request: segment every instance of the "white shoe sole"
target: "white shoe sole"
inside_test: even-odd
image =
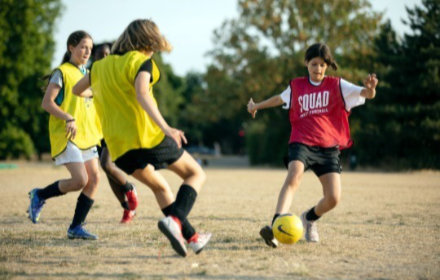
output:
[[[169,240],[172,246],[172,247],[180,256],[185,257],[186,257],[187,253],[187,250],[185,246],[181,243],[179,239],[177,239],[169,229],[164,220],[160,220],[158,223],[158,226],[160,230]]]

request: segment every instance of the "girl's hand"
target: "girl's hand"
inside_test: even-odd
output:
[[[374,74],[369,74],[368,77],[364,80],[364,84],[365,88],[361,91],[361,96],[362,96],[368,99],[372,99],[375,97],[376,93],[376,87],[378,83],[378,79],[377,79],[375,74],[373,73]]]
[[[364,85],[367,89],[372,90],[374,90],[376,87],[378,83],[378,79],[376,78],[376,74],[372,73],[374,74],[369,74],[367,78],[364,81]]]
[[[253,117],[254,119],[257,112],[257,109],[254,107],[256,107],[254,102],[252,98],[250,98],[249,103],[248,101],[247,108],[248,112],[252,115],[252,119]]]
[[[185,136],[183,131],[173,128],[169,127],[166,131],[163,132],[168,136],[171,137],[177,144],[178,148],[181,148],[182,146],[182,139],[184,144],[187,144],[187,140]]]
[[[75,138],[77,129],[75,121],[75,119],[71,118],[67,120],[66,121],[66,136],[69,140],[73,140]]]

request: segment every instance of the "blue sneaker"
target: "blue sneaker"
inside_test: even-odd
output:
[[[29,219],[34,223],[37,223],[40,217],[40,213],[44,204],[45,204],[45,200],[39,198],[36,192],[40,189],[35,188],[29,192],[30,204],[28,210]]]
[[[67,235],[69,239],[78,239],[93,240],[97,240],[98,238],[97,236],[90,233],[85,229],[84,230],[83,225],[77,225],[77,226],[73,228],[69,228],[67,232]]]

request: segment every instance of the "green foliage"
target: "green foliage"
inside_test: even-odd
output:
[[[33,141],[24,140],[17,142],[17,147],[8,142],[9,148],[15,152],[3,155],[4,150],[0,151],[0,157],[13,156],[20,156],[16,152],[21,150],[26,157],[34,148],[31,142],[34,142],[36,148],[39,153],[48,149],[47,118],[40,107],[42,93],[40,89],[45,83],[40,78],[50,71],[51,58],[54,51],[54,42],[52,38],[56,18],[60,15],[61,5],[60,0],[26,0],[22,1],[0,0],[0,37],[2,41],[0,47],[0,134],[4,136],[6,142],[12,139],[26,139],[30,136]],[[21,145],[31,145],[26,148]]]
[[[10,125],[6,125],[8,126],[0,132],[0,160],[3,160],[13,158],[17,158],[23,156],[29,159],[35,152],[33,143],[29,135],[23,130],[19,128]]]
[[[178,115],[179,108],[184,100],[183,101],[182,93],[184,81],[182,78],[174,74],[172,67],[168,64],[164,63],[162,58],[160,54],[155,54],[153,58],[157,64],[161,72],[160,81],[154,86],[154,90],[155,98],[157,99],[160,110],[164,117],[169,123],[170,125],[175,126],[178,124],[178,120],[179,114]]]
[[[381,33],[375,41],[377,54],[372,60],[376,61],[379,78],[381,79],[374,105],[368,104],[368,110],[362,111],[361,120],[364,129],[357,131],[355,137],[359,140],[355,148],[361,162],[373,165],[391,166],[395,168],[440,168],[440,103],[440,1],[423,0],[423,7],[415,7],[411,9],[407,9],[409,18],[407,22],[412,30],[412,34],[406,34],[400,42],[388,21],[382,28]]]
[[[252,163],[282,163],[282,158],[285,154],[290,128],[286,112],[279,108],[258,112],[256,120],[251,120],[246,110],[246,104],[251,97],[257,102],[284,91],[293,77],[306,75],[304,64],[304,52],[309,45],[318,41],[327,43],[333,51],[337,60],[342,67],[337,74],[357,84],[373,67],[369,57],[373,51],[372,46],[373,40],[377,34],[381,15],[372,11],[369,2],[361,0],[355,1],[347,0],[333,1],[279,0],[239,0],[239,18],[227,21],[215,33],[216,48],[209,52],[215,61],[208,69],[205,76],[206,90],[196,95],[203,105],[204,119],[217,128],[220,123],[234,133],[226,134],[218,133],[217,137],[224,151],[232,143],[240,140],[235,136],[241,128],[246,128],[246,146]],[[258,125],[251,124],[254,122],[262,123]],[[330,76],[336,73],[329,71]]]

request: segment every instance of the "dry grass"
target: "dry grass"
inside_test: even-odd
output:
[[[27,219],[25,211],[28,205],[27,193],[32,187],[43,186],[68,174],[64,168],[56,168],[49,164],[20,163],[18,169],[0,169],[0,279],[7,279],[373,279],[440,279],[440,172],[390,173],[343,173],[343,198],[341,204],[319,222],[321,244],[311,244],[300,242],[292,246],[283,246],[275,250],[265,246],[258,234],[259,229],[271,219],[280,187],[286,174],[284,169],[207,168],[208,180],[190,216],[191,221],[199,231],[211,231],[214,235],[208,247],[199,255],[190,254],[187,258],[178,257],[157,229],[157,220],[162,216],[150,190],[135,181],[140,199],[137,218],[130,226],[119,225],[122,211],[103,176],[101,181],[99,194],[88,218],[87,228],[101,238],[97,241],[71,241],[66,238],[66,231],[74,211],[77,194],[72,194],[46,201],[39,224],[34,225]],[[317,202],[322,191],[317,178],[308,171],[293,202],[292,212],[299,214]],[[169,172],[162,172],[177,190],[179,179]]]

